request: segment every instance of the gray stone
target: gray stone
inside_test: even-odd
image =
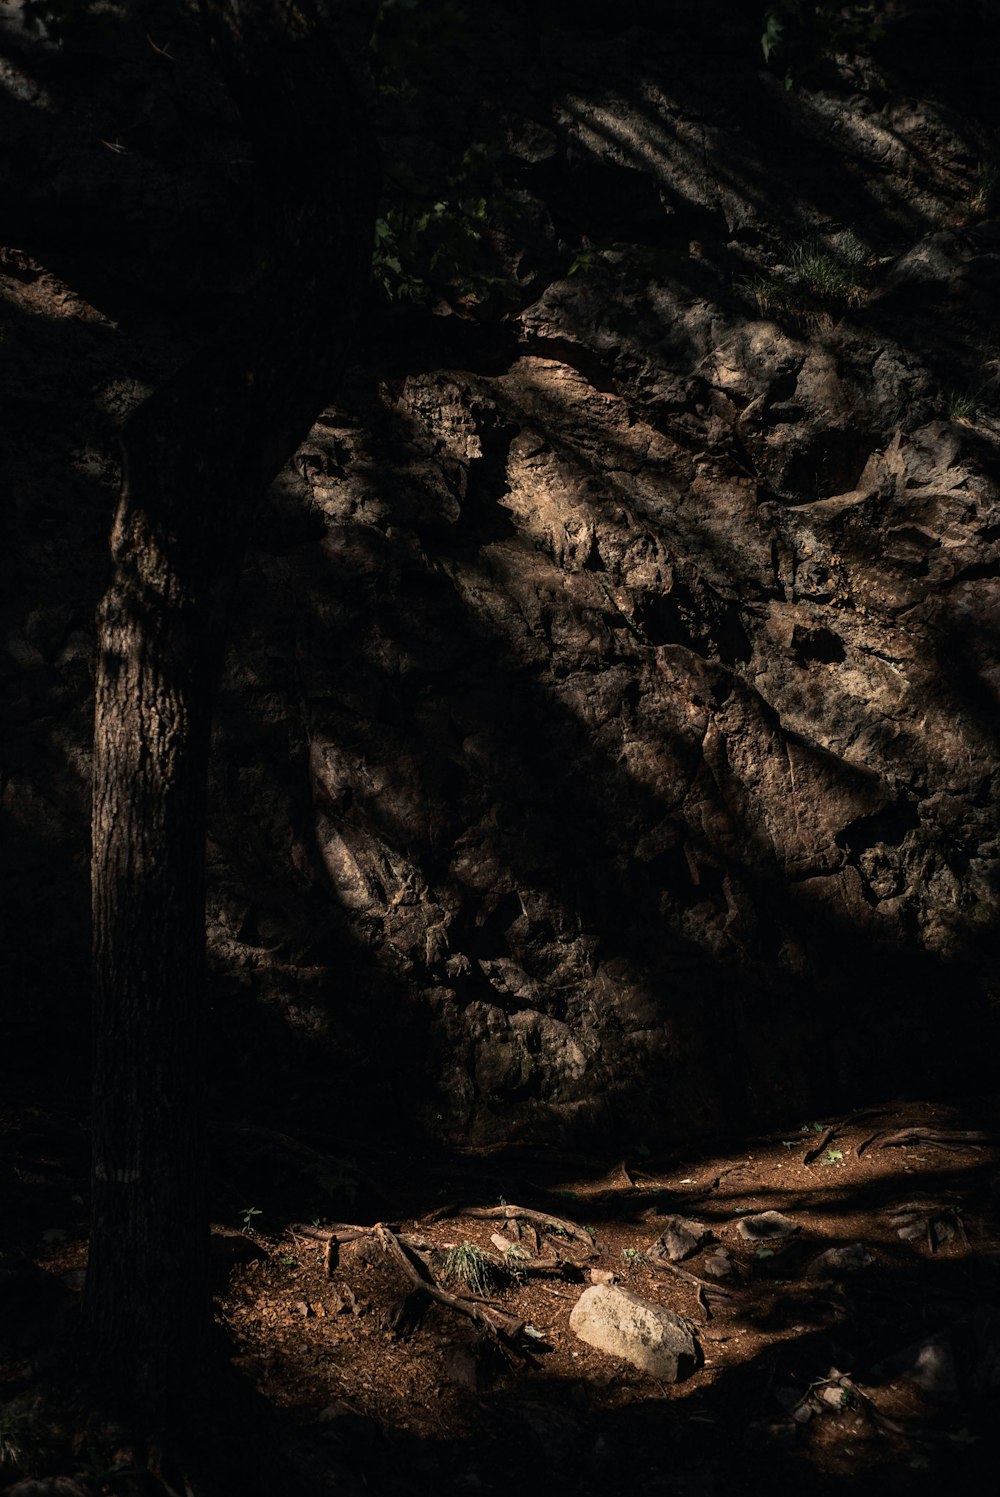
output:
[[[711,1236],[710,1229],[703,1224],[678,1216],[672,1216],[665,1219],[661,1234],[650,1250],[651,1256],[665,1256],[672,1262],[681,1261],[698,1251]]]
[[[570,1329],[583,1341],[608,1355],[626,1360],[641,1371],[668,1382],[678,1382],[695,1370],[698,1357],[697,1344],[687,1323],[671,1311],[618,1286],[594,1285],[584,1291],[570,1315]]]
[[[957,1379],[953,1348],[950,1335],[946,1332],[941,1332],[906,1348],[883,1364],[886,1371],[905,1377],[932,1397],[942,1401],[953,1401],[957,1396]]]
[[[845,1272],[854,1272],[873,1263],[875,1258],[861,1242],[849,1245],[832,1247],[819,1254],[809,1262],[804,1271],[805,1277],[823,1277]]]
[[[799,1231],[799,1226],[778,1212],[773,1210],[740,1219],[737,1229],[739,1235],[746,1240],[755,1243],[764,1243],[788,1238]]]
[[[702,1266],[708,1275],[715,1278],[725,1278],[731,1276],[733,1272],[733,1267],[731,1259],[725,1249],[719,1248],[705,1258]]]

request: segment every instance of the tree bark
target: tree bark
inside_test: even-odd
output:
[[[216,328],[192,364],[150,396],[125,423],[122,489],[111,538],[113,577],[100,609],[95,725],[92,872],[94,975],[93,1219],[84,1318],[96,1364],[159,1416],[170,1412],[209,1329],[202,1055],[204,976],[204,840],[209,729],[222,630],[224,579],[238,557],[251,509],[327,399],[366,295],[378,174],[357,88],[312,0],[202,0],[200,12],[253,150],[260,274],[236,313]]]

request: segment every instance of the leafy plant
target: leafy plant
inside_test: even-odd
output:
[[[253,1235],[255,1229],[253,1225],[254,1219],[262,1215],[261,1208],[247,1207],[241,1214],[240,1218],[243,1230],[247,1235]]]
[[[479,1246],[467,1241],[446,1250],[441,1275],[443,1283],[457,1282],[476,1294],[487,1295],[500,1287],[500,1277],[497,1266]]]
[[[823,1165],[831,1166],[839,1164],[843,1162],[844,1156],[843,1151],[828,1148],[825,1155],[820,1162]]]
[[[764,12],[760,46],[767,66],[793,64],[810,69],[825,57],[863,52],[882,35],[883,22],[876,7],[869,3],[844,4],[844,0],[777,0]],[[786,70],[784,79],[786,90],[792,87],[792,72]]]
[[[395,159],[387,170],[374,238],[372,274],[388,300],[432,307],[448,297],[465,305],[487,301],[505,282],[489,231],[493,214],[489,209],[504,148],[493,142],[463,141],[451,161]],[[440,97],[451,87],[455,67],[462,65],[456,47],[466,30],[466,13],[459,0],[386,0],[379,6],[372,41],[372,70],[382,112],[410,134],[439,109]],[[513,199],[506,202],[508,217],[513,210]]]
[[[630,1269],[636,1269],[640,1267],[648,1265],[648,1258],[645,1253],[637,1249],[631,1247],[627,1247],[622,1250],[622,1260],[626,1267]]]
[[[127,1476],[139,1477],[140,1473],[132,1462],[124,1459],[108,1460],[96,1447],[89,1445],[83,1454],[78,1454],[77,1459],[79,1463],[75,1475],[78,1481],[103,1493],[109,1489],[106,1484],[113,1478]]]

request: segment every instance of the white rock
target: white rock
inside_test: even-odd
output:
[[[584,1291],[570,1316],[570,1329],[583,1341],[608,1355],[626,1360],[642,1371],[668,1382],[680,1381],[694,1370],[697,1362],[697,1345],[687,1323],[672,1312],[629,1291],[615,1285],[594,1285]]]

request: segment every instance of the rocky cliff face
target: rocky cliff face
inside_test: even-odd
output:
[[[241,582],[216,745],[209,924],[221,1034],[259,1077],[290,1087],[319,1076],[362,1109],[417,1105],[428,1127],[461,1137],[699,1130],[828,1107],[834,1098],[955,1083],[994,1040],[997,991],[997,712],[1000,699],[1000,423],[998,403],[1000,224],[993,218],[995,109],[974,29],[933,57],[934,7],[896,6],[874,55],[828,58],[791,84],[761,66],[754,19],[720,4],[636,8],[641,24],[571,22],[550,6],[542,29],[509,7],[485,5],[451,43],[458,82],[431,124],[402,115],[384,120],[387,150],[433,153],[456,131],[486,139],[492,152],[491,246],[502,290],[393,314],[338,404],[323,415],[276,488]],[[7,805],[15,821],[53,787],[26,774]]]

